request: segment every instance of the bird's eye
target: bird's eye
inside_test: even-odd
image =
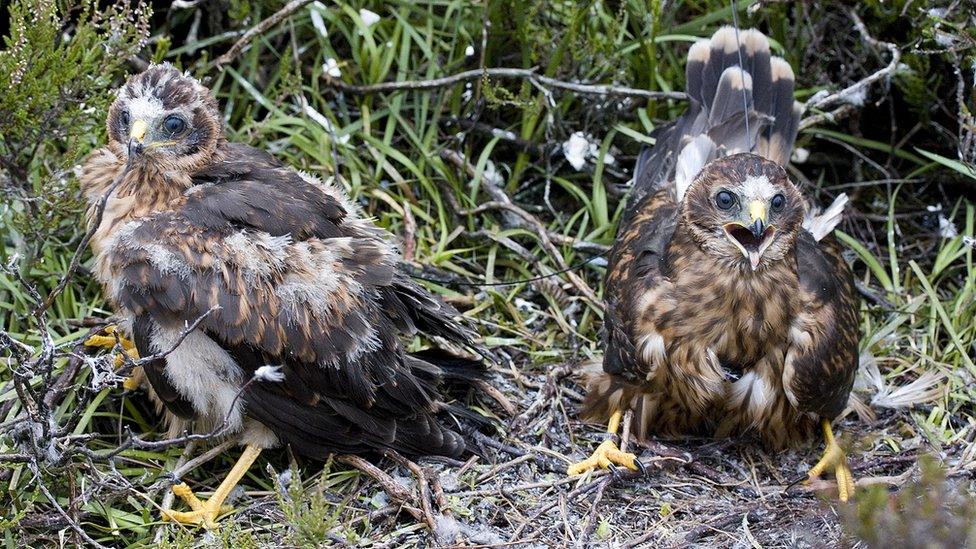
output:
[[[781,194],[776,194],[772,199],[770,204],[773,211],[779,211],[785,206],[786,198]]]
[[[128,111],[124,110],[119,114],[119,119],[122,126],[128,128],[130,121],[130,116]]]
[[[179,117],[174,115],[169,115],[163,122],[164,129],[171,135],[177,135],[182,133],[186,127],[185,121]]]
[[[718,208],[723,210],[727,210],[733,207],[735,203],[735,198],[731,192],[723,190],[716,194],[715,198],[716,204]]]

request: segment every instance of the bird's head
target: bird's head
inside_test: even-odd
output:
[[[746,264],[754,271],[784,258],[793,247],[804,216],[805,208],[800,192],[789,179],[783,167],[758,155],[743,153],[721,158],[706,165],[687,191],[683,201],[682,214],[696,241],[709,254],[737,264]]]
[[[191,171],[211,159],[222,136],[221,118],[216,101],[210,91],[195,79],[180,72],[169,64],[153,65],[144,72],[133,76],[120,88],[108,114],[107,125],[110,145],[116,154],[131,163],[150,163],[165,169]]]

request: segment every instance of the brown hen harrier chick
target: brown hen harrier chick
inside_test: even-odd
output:
[[[288,443],[297,453],[320,459],[329,454],[395,450],[411,455],[459,456],[466,450],[463,436],[438,418],[449,407],[441,390],[444,381],[465,386],[484,371],[480,362],[466,361],[431,351],[415,354],[405,353],[398,336],[420,333],[474,349],[474,334],[456,321],[456,311],[411,281],[399,268],[399,257],[389,234],[364,217],[340,189],[283,166],[266,152],[225,140],[216,100],[206,87],[165,64],[131,77],[121,89],[108,114],[109,146],[94,153],[84,166],[81,182],[92,209],[109,192],[104,214],[92,240],[96,275],[142,357],[153,357],[175,349],[143,366],[154,397],[164,405],[173,433],[189,428],[205,433],[222,424],[246,446],[239,462],[207,503],[196,499],[185,484],[173,488],[193,510],[167,513],[169,519],[212,526],[224,500],[262,449]],[[197,328],[180,341],[184,329],[202,317]]]
[[[636,166],[634,188],[610,257],[607,278],[603,371],[589,374],[584,418],[608,422],[615,433],[622,411],[633,410],[636,436],[697,434],[725,436],[754,432],[773,449],[808,440],[820,422],[828,444],[823,458],[809,473],[812,477],[833,466],[843,501],[851,495],[854,483],[842,452],[833,437],[829,422],[846,407],[858,364],[859,321],[853,277],[831,232],[839,221],[846,199],[843,195],[823,214],[816,214],[782,167],[789,162],[801,112],[793,100],[794,76],[785,60],[771,56],[766,37],[754,29],[741,33],[741,49],[734,30],[729,26],[691,47],[686,68],[690,108],[676,122],[658,132],[656,146],[641,153]],[[635,468],[634,455],[622,453],[608,440],[589,459],[570,468],[571,475],[612,462]]]

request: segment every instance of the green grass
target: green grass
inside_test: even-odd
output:
[[[431,90],[362,95],[336,92],[322,66],[336,58],[345,83],[361,84],[434,78],[484,66],[530,68],[553,78],[666,91],[683,89],[686,43],[731,22],[729,4],[714,0],[659,2],[487,2],[455,0],[311,3],[266,32],[220,73],[209,62],[229,47],[244,30],[284,3],[233,1],[227,14],[204,10],[195,40],[187,40],[196,8],[154,14],[144,58],[171,62],[205,80],[224,108],[229,138],[269,149],[289,164],[343,185],[380,224],[399,236],[411,234],[416,263],[431,267],[428,278],[473,282],[517,281],[586,261],[593,253],[573,248],[571,241],[611,246],[621,208],[619,192],[648,133],[685,109],[680,101],[643,102],[541,89],[526,81],[485,79]],[[883,385],[901,388],[929,372],[940,377],[935,398],[898,411],[911,435],[888,436],[884,444],[896,450],[918,432],[932,449],[970,445],[976,413],[976,274],[973,263],[973,166],[958,162],[954,142],[956,104],[939,100],[955,91],[950,54],[913,52],[904,58],[916,78],[897,78],[888,89],[872,88],[870,102],[856,118],[807,130],[798,143],[812,153],[793,173],[824,204],[841,189],[852,195],[854,210],[840,234],[860,283],[881,299],[862,306],[862,352],[878,358]],[[32,185],[0,204],[0,273],[0,328],[35,354],[47,336],[59,347],[49,369],[29,372],[29,386],[45,390],[71,363],[71,349],[87,331],[73,321],[111,314],[85,263],[40,321],[29,313],[37,306],[25,282],[46,297],[62,276],[81,237],[83,215],[71,166],[85,153],[103,142],[104,100],[69,122],[85,129],[68,141],[53,140],[22,165]],[[369,520],[380,505],[374,483],[345,466],[297,461],[283,451],[265,453],[245,479],[247,508],[210,541],[221,546],[326,544],[342,538],[352,544],[419,545],[426,539],[422,527],[411,520]],[[424,283],[458,304],[500,356],[499,376],[511,380],[513,369],[542,384],[554,365],[598,355],[602,312],[561,274],[546,281],[480,288],[450,283]],[[75,456],[39,462],[40,478],[93,539],[112,545],[191,545],[197,533],[161,527],[157,507],[181,447],[153,451],[128,449],[112,461]],[[864,44],[851,45],[823,30],[849,24],[837,6],[764,4],[757,11],[740,1],[740,22],[768,30],[777,50],[796,66],[802,95],[843,86],[886,63]],[[164,437],[165,428],[142,394],[123,395],[109,375],[109,360],[83,361],[53,409],[55,424],[82,438],[78,445],[95,453],[115,449],[126,426],[147,440]],[[72,540],[74,531],[42,522],[57,515],[26,463],[0,463],[0,540],[6,546],[55,543],[59,531]],[[916,43],[933,50],[932,33],[950,31],[974,38],[956,19],[934,20],[921,6],[868,2],[859,9],[873,35],[906,48]],[[19,363],[14,349],[1,349],[0,400],[0,454],[22,454],[24,407],[11,382]],[[500,210],[461,214],[491,199],[485,190],[491,173],[507,193],[558,238],[554,257],[531,229],[516,225]],[[581,172],[563,160],[558,146],[577,130],[592,136],[600,153]],[[206,493],[237,456],[237,449],[191,472],[184,480]],[[123,77],[122,63],[106,68],[89,92],[104,99]],[[575,270],[590,288],[601,294],[602,267],[596,261]],[[954,238],[940,238],[935,203],[959,231]],[[617,523],[600,522],[597,538],[628,531]],[[364,6],[381,15],[380,22],[368,27],[358,13]],[[923,112],[930,127],[901,142]],[[469,166],[460,169],[445,153],[461,153]],[[269,469],[294,471],[286,486]],[[0,167],[0,182],[7,191],[13,172]],[[974,61],[971,47],[959,50],[960,64]],[[324,21],[328,37],[315,31],[313,12]],[[17,145],[0,137],[0,154]],[[473,485],[482,468],[460,479]],[[890,402],[881,400],[874,405],[880,415]],[[860,60],[853,70],[839,60]],[[887,183],[844,187],[882,179]]]

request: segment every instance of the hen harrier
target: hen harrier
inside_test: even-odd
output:
[[[622,411],[633,410],[637,436],[696,434],[728,436],[754,431],[773,449],[808,439],[820,422],[828,445],[822,459],[810,472],[811,478],[833,467],[842,501],[853,493],[853,479],[829,423],[846,407],[858,364],[859,320],[853,277],[831,232],[840,220],[846,199],[842,194],[824,213],[816,212],[782,167],[789,162],[801,112],[793,97],[794,75],[786,60],[771,56],[766,36],[755,30],[741,32],[741,48],[734,29],[727,27],[691,47],[687,64],[688,109],[677,121],[658,132],[655,146],[642,152],[636,165],[634,188],[609,260],[603,368],[587,376],[588,393],[582,414],[589,420],[609,421],[611,433],[616,431]],[[570,475],[614,463],[635,468],[635,458],[607,441],[588,459],[569,468]]]
[[[199,502],[184,483],[173,488],[193,510],[167,513],[166,519],[212,526],[224,500],[262,449],[288,443],[297,453],[320,459],[332,453],[396,450],[410,455],[433,454],[458,457],[465,449],[464,439],[438,417],[451,410],[442,391],[444,382],[466,386],[483,373],[481,362],[461,360],[441,352],[406,353],[398,335],[422,334],[474,349],[473,334],[455,319],[457,312],[403,274],[391,235],[368,220],[340,189],[282,165],[266,152],[225,140],[216,100],[203,85],[166,64],[134,76],[120,89],[107,117],[108,146],[95,152],[85,163],[81,180],[93,214],[105,193],[110,193],[92,242],[96,275],[135,344],[154,396],[165,408],[173,433],[189,427],[204,434],[222,425],[245,445],[242,457],[208,502]]]

